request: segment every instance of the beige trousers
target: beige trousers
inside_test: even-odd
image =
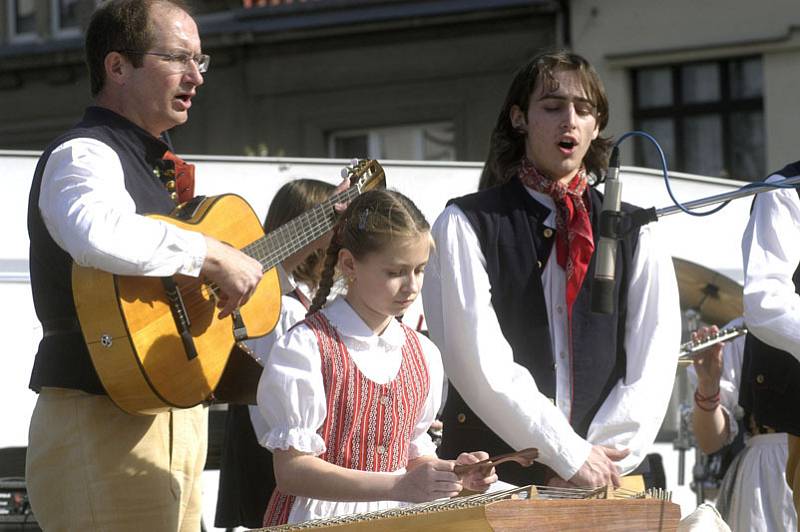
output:
[[[201,519],[201,476],[206,459],[208,418],[206,409],[202,406],[150,416],[133,416],[122,411],[106,396],[91,395],[79,391],[45,387],[39,395],[30,423],[26,470],[26,483],[34,515],[44,531],[153,532],[199,531]]]
[[[788,454],[786,474],[786,478],[789,485],[793,492],[794,505],[799,517],[800,515],[800,437],[792,435],[788,435]],[[800,532],[800,519],[798,519],[798,532]]]

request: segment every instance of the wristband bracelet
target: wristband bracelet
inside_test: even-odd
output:
[[[716,410],[720,403],[719,392],[713,396],[708,397],[704,397],[695,391],[694,400],[696,406],[702,410],[709,412]],[[703,403],[705,403],[709,406],[704,406]]]
[[[696,390],[694,396],[696,400],[703,401],[718,401],[720,397],[720,389],[719,386],[715,393],[708,396],[704,396],[699,393],[699,390]]]

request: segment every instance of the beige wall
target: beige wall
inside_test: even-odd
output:
[[[591,61],[605,82],[611,104],[611,119],[607,132],[616,136],[632,129],[632,102],[629,70],[633,67],[760,54],[763,58],[764,80],[764,109],[767,144],[766,155],[768,169],[779,169],[787,162],[800,159],[796,130],[800,107],[797,89],[800,85],[800,3],[796,0],[770,0],[763,2],[748,0],[572,0],[571,27],[573,49]],[[632,164],[631,143],[623,147],[623,157]]]
[[[554,39],[552,18],[531,18],[516,21],[486,22],[446,34],[440,31],[411,31],[368,35],[362,38],[308,40],[301,43],[282,43],[251,47],[245,57],[232,57],[234,52],[205,47],[212,56],[212,67],[192,109],[189,124],[174,131],[176,146],[189,146],[194,153],[243,154],[243,147],[266,144],[272,154],[281,152],[288,156],[323,157],[328,156],[326,140],[330,131],[443,121],[454,122],[458,160],[483,161],[488,149],[490,134],[515,68],[539,48],[551,45]]]
[[[327,140],[331,131],[447,121],[454,124],[458,160],[483,161],[488,148],[490,134],[515,69],[540,47],[552,46],[555,41],[555,14],[531,9],[494,12],[482,19],[470,13],[452,20],[428,24],[415,19],[389,27],[368,24],[300,33],[216,33],[206,36],[201,28],[204,50],[212,56],[211,67],[193,103],[188,123],[171,131],[176,149],[182,153],[244,155],[247,149],[265,144],[272,154],[282,153],[288,156],[327,157]],[[84,106],[90,102],[88,81],[81,51],[75,46],[66,51],[0,56],[0,149],[41,149],[81,117]]]

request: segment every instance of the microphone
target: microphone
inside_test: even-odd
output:
[[[620,210],[621,200],[621,183],[619,179],[619,148],[614,145],[609,162],[609,166],[605,183],[604,198],[598,227],[600,236],[595,255],[595,267],[591,290],[591,308],[592,312],[604,314],[612,314],[614,310],[614,293],[616,256],[618,237],[618,225],[621,214]]]

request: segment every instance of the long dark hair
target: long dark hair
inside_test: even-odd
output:
[[[359,196],[351,202],[334,228],[331,243],[326,253],[325,264],[321,280],[308,314],[312,314],[324,306],[333,283],[333,277],[341,248],[349,250],[356,259],[362,259],[367,254],[381,251],[399,239],[416,237],[430,231],[430,226],[421,212],[411,200],[399,192],[381,189],[374,189]]]
[[[517,71],[509,89],[491,136],[489,153],[479,183],[480,190],[506,182],[518,172],[520,162],[525,153],[526,132],[516,129],[511,122],[510,114],[513,106],[517,106],[527,115],[531,95],[538,81],[547,84],[548,89],[555,90],[558,86],[553,74],[562,71],[574,71],[578,73],[581,84],[596,110],[596,120],[599,131],[603,130],[608,122],[608,102],[604,87],[595,70],[583,57],[565,50],[550,50],[536,55]],[[611,144],[611,139],[599,135],[592,143],[583,161],[587,171],[599,178],[604,175],[608,165],[608,156]]]

